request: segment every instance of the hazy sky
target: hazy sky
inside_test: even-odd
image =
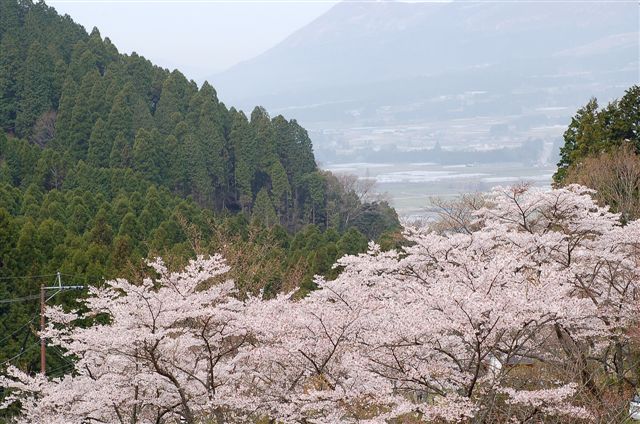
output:
[[[271,47],[299,28],[305,25],[329,9],[337,1],[299,0],[295,1],[275,0],[46,0],[47,4],[56,8],[59,13],[69,15],[89,31],[97,25],[103,37],[109,37],[121,52],[128,53],[134,51],[146,57],[156,64],[169,68],[178,68],[189,77],[199,81],[236,63],[253,57]]]

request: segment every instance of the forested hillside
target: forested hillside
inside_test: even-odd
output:
[[[0,77],[0,125],[9,136],[23,139],[46,150],[45,158],[56,165],[49,167],[42,189],[64,188],[65,177],[79,160],[94,169],[129,170],[148,182],[166,187],[173,193],[191,197],[198,205],[220,211],[257,211],[293,230],[307,223],[319,223],[337,228],[341,227],[339,207],[330,201],[325,178],[318,171],[307,132],[295,122],[279,117],[271,119],[263,108],[256,107],[249,118],[233,108],[229,109],[218,100],[215,90],[207,82],[199,88],[177,71],[170,72],[153,65],[138,55],[121,55],[108,39],[102,39],[96,28],[89,35],[67,17],[61,17],[44,4],[12,0],[2,3],[2,58]],[[9,174],[14,185],[24,185],[24,170],[4,161],[3,176]]]
[[[596,195],[601,204],[609,205],[615,212],[620,212],[626,221],[640,218],[640,86],[636,85],[627,90],[621,99],[613,101],[604,107],[600,107],[596,98],[592,98],[586,105],[577,111],[564,134],[564,145],[561,149],[561,155],[558,169],[553,178],[556,185],[564,185],[575,183],[585,185],[597,191]]]
[[[339,255],[366,250],[366,243],[399,226],[395,212],[384,202],[362,203],[357,193],[334,176],[318,169],[307,132],[299,125],[280,116],[271,119],[265,110],[257,106],[249,116],[220,102],[213,87],[206,83],[199,87],[176,70],[170,73],[136,54],[119,54],[115,46],[95,29],[89,34],[67,16],[59,16],[53,8],[26,0],[3,0],[0,4],[0,232],[0,364],[13,363],[30,370],[35,367],[33,318],[39,309],[35,298],[41,284],[50,284],[58,270],[65,281],[99,283],[105,278],[137,275],[145,258],[160,255],[177,265],[199,253],[221,250],[235,267],[238,287],[256,293],[263,288],[267,297],[282,290],[313,289],[312,275],[336,275],[331,266]],[[79,294],[57,294],[50,302],[68,303]],[[52,352],[48,357],[52,370],[64,363]]]

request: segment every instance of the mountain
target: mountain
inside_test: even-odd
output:
[[[444,146],[464,147],[521,142],[531,138],[553,140],[567,123],[572,111],[594,95],[603,100],[618,97],[638,79],[638,24],[637,5],[632,3],[536,2],[475,2],[458,0],[446,3],[362,2],[344,1],[260,56],[239,64],[212,78],[222,95],[239,105],[261,104],[275,111],[296,117],[310,129],[319,151],[357,146],[363,139],[376,148],[382,143],[403,143],[408,147],[431,147],[438,141]],[[386,131],[386,138],[379,137],[375,131]]]

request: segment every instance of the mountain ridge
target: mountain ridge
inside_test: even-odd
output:
[[[513,140],[520,142],[535,136],[533,129],[541,123],[548,127],[566,125],[570,116],[561,114],[533,115],[530,110],[553,107],[575,110],[593,95],[604,101],[621,96],[624,88],[634,84],[638,71],[638,26],[636,5],[626,4],[597,4],[514,2],[505,3],[453,1],[433,4],[394,2],[342,2],[268,51],[211,78],[222,95],[240,106],[257,103],[289,116],[295,116],[310,130],[320,150],[348,142],[326,134],[330,131],[363,126],[383,127],[477,117],[482,106],[495,122],[501,117],[490,111],[499,110],[527,121],[526,127],[511,121]],[[443,144],[470,143],[474,140],[441,140]],[[414,139],[429,138],[431,145],[437,140],[427,134],[418,134]],[[488,94],[469,99],[468,92],[484,92]],[[561,134],[550,132],[544,138],[557,138]]]

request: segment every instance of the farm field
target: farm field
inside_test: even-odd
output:
[[[402,218],[409,219],[429,217],[433,213],[430,209],[430,199],[451,197],[464,193],[489,191],[492,187],[503,185],[512,185],[518,182],[528,182],[535,186],[550,187],[552,174],[556,171],[554,166],[530,166],[518,163],[476,164],[444,165],[431,163],[395,164],[363,163],[336,163],[326,165],[324,168],[335,173],[346,173],[355,175],[361,178],[370,178],[376,181],[375,191],[379,194],[386,194],[391,204]]]

